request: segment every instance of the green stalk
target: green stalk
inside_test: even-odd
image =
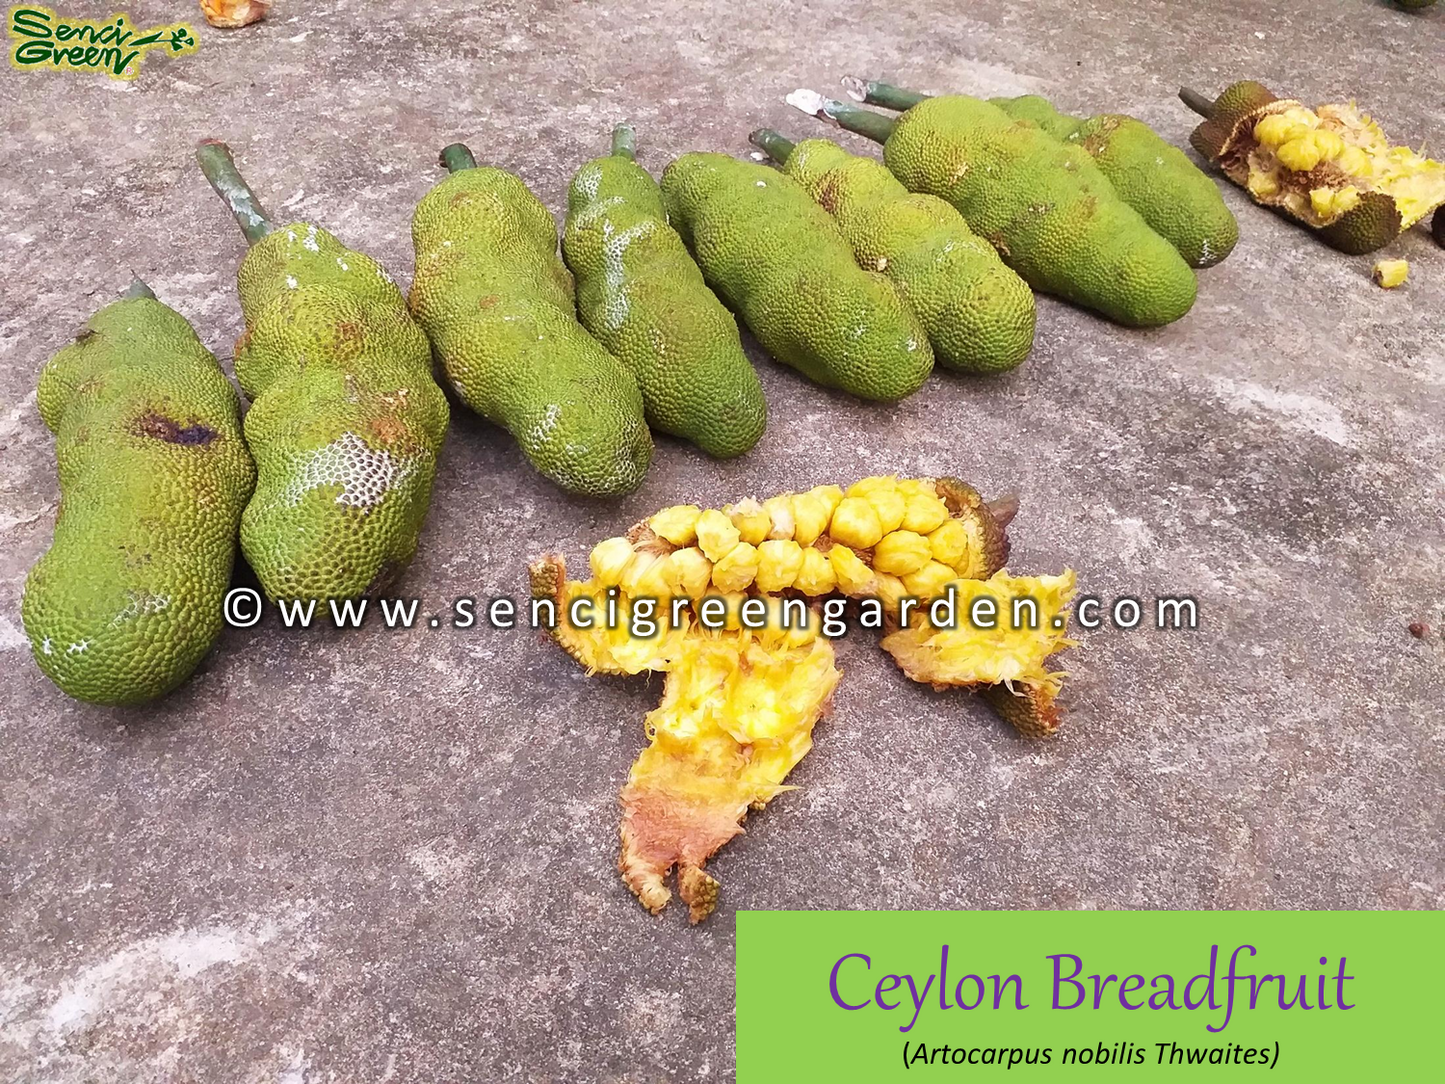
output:
[[[845,77],[843,82],[851,97],[866,104],[901,112],[931,97],[930,95],[897,87],[890,84],[877,81],[865,81],[852,77]]]
[[[611,152],[612,156],[624,158],[630,161],[636,161],[636,141],[635,132],[631,125],[626,123],[620,123],[613,128],[611,143]]]
[[[476,168],[477,164],[472,152],[464,143],[454,143],[444,148],[440,155],[440,162],[451,174],[464,170]]]
[[[768,128],[760,128],[753,131],[749,136],[749,141],[770,157],[779,165],[784,165],[794,149],[795,144],[775,130]]]
[[[213,188],[231,210],[249,244],[254,245],[275,228],[237,168],[230,149],[224,142],[209,139],[201,141],[197,148],[196,157],[202,171]]]
[[[786,101],[803,112],[830,121],[847,130],[852,131],[880,143],[886,142],[898,123],[894,118],[851,104],[823,97],[810,90],[798,89],[786,96]]]
[[[132,282],[120,296],[120,300],[146,299],[156,300],[156,296],[149,286],[137,276],[133,275]]]
[[[1214,102],[1198,92],[1188,88],[1180,88],[1179,97],[1184,104],[1199,115],[1207,119],[1213,115],[1214,109]]]

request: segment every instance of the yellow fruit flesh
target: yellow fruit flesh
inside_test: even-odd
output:
[[[909,626],[887,634],[881,643],[910,679],[939,687],[954,686],[976,687],[1003,686],[998,692],[1032,700],[1029,710],[1019,712],[1034,717],[1022,723],[1007,710],[1001,712],[1022,730],[1048,733],[1057,727],[1058,715],[1054,702],[1065,674],[1047,669],[1049,656],[1075,643],[1067,637],[1066,609],[1074,594],[1075,578],[1071,570],[1055,576],[1016,577],[1003,570],[986,580],[956,580],[946,585],[935,598],[951,590],[955,600],[952,628],[933,625],[929,612],[921,607],[912,614]],[[1023,600],[1033,600],[1032,610]]]
[[[900,577],[921,577],[920,582],[988,575],[1002,558],[993,553],[1000,541],[979,513],[961,505],[957,515],[949,508],[948,481],[880,476],[860,480],[845,491],[834,485],[819,486],[803,493],[778,495],[760,503],[750,499],[716,510],[685,504],[664,509],[647,520],[643,531],[608,539],[593,548],[591,570],[601,586],[625,586],[635,593],[637,569],[631,554],[642,548],[664,563],[657,570],[663,582],[677,582],[677,563],[686,563],[694,578],[684,595],[694,599],[702,593],[698,556],[706,562],[712,587],[725,593],[754,589],[768,593],[796,590],[815,597],[839,590],[853,597],[875,594],[873,570]]]
[[[715,907],[719,883],[702,869],[708,858],[739,831],[749,809],[760,809],[783,789],[786,776],[811,748],[811,735],[841,674],[834,665],[831,644],[815,634],[802,644],[769,644],[746,632],[690,636],[668,673],[662,702],[645,720],[650,743],[634,763],[621,796],[623,811],[619,868],[626,883],[650,912],[659,913],[672,897],[665,878],[676,865],[678,888],[693,923],[703,920]]]
[[[1404,283],[1408,275],[1408,262],[1404,260],[1385,260],[1375,263],[1373,270],[1373,277],[1375,282],[1383,288],[1392,289]]]
[[[1361,192],[1379,191],[1393,198],[1404,228],[1408,228],[1445,201],[1445,163],[1433,161],[1404,146],[1392,146],[1377,123],[1351,103],[1320,105],[1316,111],[1279,99],[1252,127],[1254,146],[1247,151],[1247,189],[1262,201],[1278,205],[1317,228],[1333,223],[1358,205]]]

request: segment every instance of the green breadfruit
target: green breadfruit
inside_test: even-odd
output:
[[[743,351],[734,317],[712,294],[678,234],[668,225],[657,184],[632,158],[630,128],[620,127],[614,137],[614,153],[585,163],[571,181],[562,252],[577,281],[577,309],[584,327],[629,369],[639,386],[650,427],[692,441],[711,456],[728,457],[743,454],[757,442],[766,426],[766,407],[760,381]]]
[[[753,133],[753,141],[783,164],[784,172],[802,185],[816,201],[835,217],[861,268],[880,271],[890,278],[924,324],[938,361],[952,369],[977,374],[1004,372],[1018,366],[1031,350],[1035,327],[1035,306],[1032,292],[1019,276],[1002,263],[993,247],[973,233],[955,208],[935,196],[911,193],[877,160],[850,154],[830,140],[812,139],[793,144],[769,129]]]
[[[1175,246],[1192,268],[1209,267],[1225,259],[1238,240],[1238,223],[1224,202],[1215,183],[1180,150],[1167,142],[1142,121],[1121,114],[1101,114],[1085,119],[1059,113],[1045,98],[1033,96],[989,99],[1011,117],[1033,121],[1053,137],[1082,147],[1094,160],[1120,197],[1140,214],[1151,228]]]
[[[302,221],[272,229],[242,181],[223,144],[206,143],[198,154],[207,177],[232,207],[252,244],[238,272],[238,292],[246,329],[235,350],[236,377],[253,404],[245,419],[245,436],[259,468],[256,491],[241,520],[241,547],[269,598],[320,600],[350,598],[379,591],[412,559],[429,505],[438,456],[450,416],[445,396],[431,376],[429,347],[392,278],[370,257],[345,247],[327,231]]]
[[[72,344],[59,351],[41,372],[36,400],[44,423],[55,433],[61,497],[53,544],[29,572],[22,601],[22,619],[36,660],[43,672],[68,695],[94,703],[126,706],[161,696],[185,681],[212,646],[223,627],[222,605],[233,567],[238,523],[257,476],[242,437],[239,398],[214,359],[184,319],[137,284],[124,298],[101,309]]]
[[[557,230],[549,212],[517,176],[497,168],[476,168],[460,144],[443,155],[461,166],[420,201],[411,224],[417,264],[409,302],[452,386],[467,405],[512,433],[531,462],[543,474],[570,492],[597,497],[624,495],[640,485],[651,459],[652,445],[637,384],[626,368],[579,325],[573,306],[571,278],[557,254]]]
[[[688,153],[668,165],[660,184],[670,220],[688,242],[708,281],[738,313],[771,355],[817,382],[872,400],[898,400],[919,389],[931,370],[934,356],[925,329],[886,276],[860,269],[836,222],[794,181],[765,166],[718,154]]]
[[[1157,326],[1176,320],[1190,310],[1198,288],[1193,274],[1178,252],[1121,200],[1092,159],[1080,148],[1059,143],[1030,122],[1016,121],[991,104],[960,95],[925,100],[904,113],[884,147],[886,165],[908,188],[937,195],[952,203],[976,231],[992,241],[1005,260],[1032,286],[1090,308],[1126,325]]]

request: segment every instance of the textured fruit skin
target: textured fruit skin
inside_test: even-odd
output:
[[[417,206],[412,226],[417,266],[409,300],[452,387],[469,407],[508,430],[540,473],[570,492],[597,497],[624,495],[639,486],[650,462],[653,447],[636,382],[626,368],[583,329],[574,314],[571,278],[557,254],[556,228],[549,212],[516,175],[485,166],[456,172],[435,186]]]
[[[450,417],[445,397],[432,378],[426,337],[408,314],[400,291],[379,264],[311,224],[295,223],[275,229],[250,249],[238,272],[238,292],[247,329],[234,354],[237,379],[253,404],[245,419],[245,437],[258,466],[258,484],[241,522],[241,545],[268,598],[319,600],[352,598],[381,589],[412,559],[428,508],[437,459]]]
[[[861,268],[880,271],[892,280],[924,325],[938,361],[950,369],[971,374],[999,373],[1018,367],[1032,348],[1036,318],[1034,296],[1022,279],[1002,263],[993,247],[974,234],[955,208],[933,195],[911,193],[877,160],[847,153],[838,144],[822,138],[799,142],[788,156],[783,171],[802,185],[815,200],[835,217]]]
[[[1215,265],[1230,254],[1238,240],[1238,223],[1224,202],[1215,183],[1192,163],[1187,156],[1136,118],[1118,114],[1102,114],[1084,119],[1059,113],[1045,98],[1033,96],[989,99],[1013,118],[1032,120],[1053,137],[1082,147],[1094,160],[1120,197],[1143,217],[1149,227],[1173,244],[1191,267],[1201,268]]]
[[[1432,216],[1431,229],[1432,235],[1436,243],[1445,249],[1445,207],[1437,209]]]
[[[36,401],[45,424],[55,433],[61,497],[53,544],[29,572],[22,601],[23,623],[39,668],[69,696],[98,704],[129,705],[160,697],[187,679],[222,630],[222,601],[230,580],[241,513],[255,484],[256,470],[242,438],[239,397],[182,316],[151,298],[115,302],[95,314],[77,340],[54,355],[41,372]]]
[[[587,162],[571,180],[562,252],[576,279],[577,308],[582,325],[630,370],[640,390],[650,427],[692,441],[710,455],[726,458],[742,454],[754,446],[766,427],[766,406],[760,382],[741,346],[735,319],[710,291],[680,237],[667,223],[658,187],[646,170],[621,155],[609,155]]]
[[[894,402],[918,390],[933,368],[933,354],[925,329],[885,276],[860,269],[836,222],[797,183],[770,168],[719,154],[694,152],[678,157],[665,171],[660,185],[669,218],[690,246],[708,282],[743,319],[769,354],[816,382],[868,399]]]
[[[1300,104],[1296,99],[1280,99],[1262,83],[1243,79],[1228,86],[1215,101],[1210,116],[1191,132],[1190,143],[1200,155],[1218,167],[1228,179],[1248,191],[1248,157],[1254,125],[1267,113],[1281,111]],[[1357,206],[1326,226],[1318,227],[1306,222],[1280,203],[1278,198],[1264,199],[1252,191],[1250,196],[1257,202],[1308,226],[1328,245],[1346,254],[1361,255],[1377,250],[1400,234],[1403,222],[1394,199],[1384,192],[1364,192]]]
[[[996,246],[1003,260],[1035,288],[1096,311],[1119,323],[1132,326],[1159,326],[1182,317],[1192,305],[1198,288],[1194,274],[1174,247],[1148,227],[1138,213],[1122,201],[1092,159],[1082,148],[1060,143],[1030,121],[1015,120],[990,103],[961,95],[927,99],[904,113],[884,146],[885,164],[908,189],[941,197],[957,208],[972,228]]]

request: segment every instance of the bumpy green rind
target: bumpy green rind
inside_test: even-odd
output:
[[[1212,267],[1230,254],[1238,240],[1238,222],[1225,204],[1215,182],[1193,164],[1185,154],[1136,118],[1118,114],[1100,114],[1083,120],[1060,113],[1039,95],[990,100],[1014,118],[1032,120],[1055,138],[1081,146],[1092,157],[1120,197],[1136,210],[1152,229],[1173,244],[1192,268]]]
[[[469,407],[510,431],[536,469],[567,491],[601,498],[629,493],[641,483],[651,459],[652,445],[637,384],[623,365],[584,330],[574,314],[571,278],[556,252],[557,230],[549,212],[514,174],[484,166],[457,172],[435,186],[418,205],[411,224],[417,265],[409,300],[452,387]]]
[[[1126,326],[1159,326],[1180,318],[1192,307],[1198,287],[1193,273],[1179,253],[1122,200],[1084,149],[1057,141],[1030,121],[1016,120],[988,102],[960,95],[927,99],[903,114],[885,144],[885,164],[911,190],[940,196],[958,209],[972,228],[994,245],[1006,263],[1035,288],[1092,309]]]
[[[164,695],[186,679],[209,650],[223,628],[222,602],[232,573],[239,520],[257,476],[242,436],[239,399],[216,362],[181,316],[152,298],[138,297],[113,303],[98,312],[79,336],[46,364],[40,376],[37,401],[43,421],[55,434],[61,498],[53,543],[28,574],[21,606],[27,636],[40,669],[69,696],[98,704],[131,705]]]
[[[709,284],[737,311],[767,351],[776,359],[795,368],[814,381],[872,400],[893,401],[917,391],[931,371],[934,356],[924,327],[885,276],[860,269],[836,222],[794,181],[765,166],[711,153],[688,153],[673,161],[662,176],[661,189],[670,220],[689,244]]]
[[[628,367],[641,392],[649,426],[693,442],[710,455],[730,458],[754,447],[766,427],[766,406],[760,381],[743,351],[734,316],[712,294],[678,234],[668,224],[658,188],[651,176],[628,157],[618,154],[592,159],[577,172],[571,183],[561,251],[576,278],[577,308],[583,327]]]
[[[1020,277],[1002,263],[993,247],[973,233],[957,210],[936,196],[911,193],[877,160],[850,154],[831,140],[811,139],[798,143],[787,157],[783,169],[836,219],[861,268],[880,271],[892,280],[924,325],[938,361],[951,369],[972,374],[1000,373],[1018,367],[1032,348],[1036,314],[1033,294]]]
[[[241,545],[268,598],[321,600],[351,598],[381,590],[412,559],[429,505],[437,459],[450,417],[445,396],[432,378],[427,340],[408,313],[400,291],[380,265],[313,225],[299,222],[275,229],[251,247],[238,273],[238,291],[247,329],[235,352],[236,376],[253,404],[245,419],[245,435],[258,467],[258,485],[241,524]]]
[[[1445,247],[1445,207],[1437,209],[1432,216],[1431,231],[1435,242],[1442,247]]]

